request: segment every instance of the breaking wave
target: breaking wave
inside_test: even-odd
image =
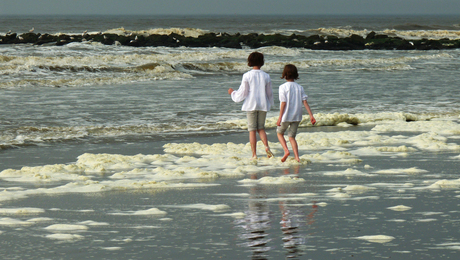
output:
[[[130,138],[150,140],[154,139],[159,136],[163,137],[168,134],[172,135],[176,134],[207,135],[215,133],[230,132],[245,130],[247,126],[246,119],[219,121],[216,123],[203,123],[199,124],[187,123],[170,124],[170,123],[151,124],[108,126],[99,125],[89,126],[43,127],[25,126],[14,129],[10,128],[0,132],[0,148],[5,149],[24,146],[37,145],[47,143],[73,141],[76,142],[83,139],[90,139],[94,141],[103,140],[110,142],[125,141]],[[433,119],[445,117],[445,114],[421,114],[403,113],[398,113],[355,114],[327,114],[319,113],[315,115],[317,122],[316,126],[338,126],[347,127],[350,125],[365,125],[388,124],[388,122],[403,122],[428,121]],[[266,128],[271,129],[276,128],[277,117],[272,117],[266,119]],[[302,127],[311,127],[308,116],[303,119],[300,125]]]

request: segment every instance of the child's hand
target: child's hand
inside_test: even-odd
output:
[[[281,119],[282,119],[280,116],[276,124],[277,126],[281,126]]]
[[[228,89],[228,94],[231,95],[234,90],[231,88]]]
[[[314,117],[311,117],[310,120],[313,126],[314,124],[315,126],[316,120]]]

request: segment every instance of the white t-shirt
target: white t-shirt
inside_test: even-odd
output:
[[[268,112],[273,104],[274,106],[274,100],[270,76],[262,70],[254,70],[246,72],[243,76],[241,84],[238,90],[232,92],[231,96],[233,101],[238,102],[244,101],[242,108],[243,111],[252,111],[256,110]]]
[[[304,91],[303,87],[295,82],[286,82],[279,87],[279,98],[280,102],[286,102],[286,107],[283,114],[281,122],[296,122],[302,120],[302,116],[303,100],[307,100],[307,96]]]

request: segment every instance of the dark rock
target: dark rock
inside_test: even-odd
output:
[[[370,31],[372,32],[370,33],[366,36],[366,40],[370,40],[375,38],[376,34],[374,31]]]

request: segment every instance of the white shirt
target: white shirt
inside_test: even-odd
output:
[[[274,106],[274,100],[270,76],[262,70],[257,70],[253,69],[253,70],[246,72],[243,76],[241,84],[238,90],[232,92],[231,97],[234,102],[240,102],[244,100],[242,108],[243,111],[252,111],[256,110],[268,112],[273,104]]]
[[[307,100],[307,96],[304,91],[303,87],[295,82],[286,82],[279,87],[279,98],[280,102],[286,102],[286,107],[283,114],[281,122],[296,122],[302,120],[302,116],[303,100]]]

